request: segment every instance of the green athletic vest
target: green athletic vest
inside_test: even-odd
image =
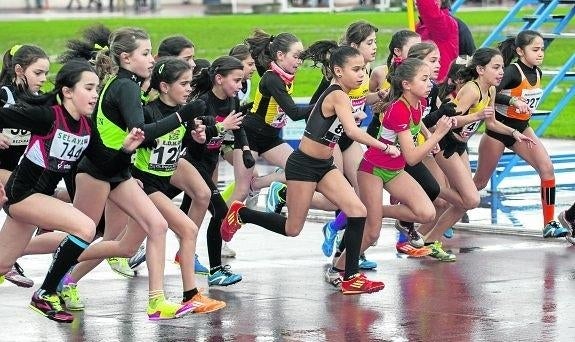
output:
[[[119,127],[114,123],[108,119],[105,115],[102,110],[102,101],[109,86],[116,78],[116,76],[112,76],[106,83],[102,91],[98,101],[98,106],[96,114],[96,127],[100,135],[102,141],[105,146],[112,149],[119,150],[122,146],[122,144],[128,133],[127,129],[123,129]]]
[[[185,132],[185,127],[181,124],[178,128],[156,139],[157,144],[155,148],[138,148],[136,154],[134,166],[141,171],[159,176],[168,177],[174,173],[180,153],[182,142]]]

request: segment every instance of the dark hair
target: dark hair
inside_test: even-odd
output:
[[[234,57],[230,56],[222,56],[213,61],[210,67],[202,69],[198,76],[192,80],[192,96],[196,97],[211,90],[213,86],[213,80],[217,74],[221,75],[225,77],[234,70],[243,70],[243,65],[241,61]]]
[[[249,45],[250,52],[256,64],[257,70],[260,77],[268,69],[272,61],[277,60],[277,54],[279,51],[286,53],[290,50],[291,45],[300,41],[296,36],[290,33],[281,33],[275,36],[269,34],[260,29],[256,29],[253,35],[245,40],[245,43]]]
[[[18,46],[16,45],[4,53],[2,70],[0,73],[0,85],[10,84],[16,76],[14,69],[16,65],[20,65],[25,70],[39,59],[49,59],[46,53],[38,46],[26,44],[25,45]]]
[[[342,46],[334,49],[331,53],[329,59],[329,67],[332,74],[335,74],[334,67],[336,66],[343,67],[349,58],[356,56],[362,56],[359,50],[350,46]]]
[[[195,66],[193,69],[193,74],[194,76],[199,75],[202,69],[209,68],[211,64],[209,60],[205,59],[195,59],[194,62],[195,62]]]
[[[229,56],[233,56],[241,61],[247,60],[246,59],[251,56],[250,50],[248,45],[244,44],[239,44],[235,46],[229,51]]]
[[[58,62],[64,64],[70,60],[79,58],[84,59],[92,63],[95,63],[97,53],[101,50],[109,48],[108,43],[111,33],[110,29],[101,24],[98,24],[85,28],[82,33],[82,39],[71,39],[66,44],[67,50],[62,55],[58,57]]]
[[[523,49],[530,44],[538,37],[543,39],[543,36],[539,32],[532,30],[526,30],[520,32],[516,37],[512,37],[505,40],[499,43],[497,47],[500,51],[503,58],[504,64],[506,66],[512,63],[515,59],[519,57],[516,51],[517,48]]]
[[[492,48],[479,48],[473,55],[471,59],[464,68],[461,69],[457,74],[456,78],[461,80],[464,82],[468,82],[478,77],[477,69],[476,71],[477,66],[485,66],[491,61],[494,56],[501,55],[500,51],[496,49]]]
[[[381,112],[384,112],[387,107],[402,96],[403,92],[402,81],[412,81],[415,77],[419,71],[422,66],[428,66],[425,62],[420,59],[414,58],[407,58],[400,64],[395,67],[393,73],[389,72],[390,80],[390,90],[388,94],[387,101],[381,109]]]
[[[347,29],[341,41],[341,45],[349,45],[354,44],[358,45],[369,37],[373,33],[378,32],[378,28],[371,24],[367,22],[362,20],[363,21],[358,21],[351,24]]]
[[[442,0],[440,6],[441,9],[446,9],[444,8],[450,9],[452,5],[452,4],[451,0]]]
[[[410,38],[419,37],[419,34],[413,31],[409,30],[401,30],[394,33],[391,38],[388,48],[389,49],[389,53],[386,64],[387,64],[388,68],[391,67],[391,64],[394,57],[395,56],[394,51],[397,48],[401,50]]]
[[[304,50],[300,56],[301,60],[311,60],[313,63],[312,67],[318,67],[318,65],[321,67],[327,79],[331,79],[332,78],[330,57],[334,50],[338,49],[339,45],[336,41],[325,40],[321,40],[316,42],[312,44],[305,50]]]
[[[168,84],[171,84],[177,81],[181,76],[184,72],[191,70],[190,64],[183,60],[174,56],[160,57],[156,62],[153,69],[150,80],[150,89],[155,89],[160,92],[160,83],[164,82]]]
[[[412,45],[409,50],[407,58],[412,58],[422,60],[428,55],[432,52],[438,49],[437,45],[433,42],[423,42]],[[391,75],[393,75],[397,66],[393,62],[389,68],[387,79],[390,84],[391,82]]]
[[[446,77],[444,81],[438,85],[438,99],[442,100],[446,99],[457,87],[456,81],[459,80],[458,73],[466,66],[463,64],[458,64],[456,59],[451,64],[448,72]]]
[[[144,30],[137,28],[127,28],[120,28],[112,33],[109,38],[109,49],[102,49],[97,54],[95,62],[97,73],[101,80],[105,78],[106,76],[115,72],[115,66],[121,66],[120,57],[121,53],[130,53],[136,50],[139,46],[138,40],[149,40],[149,35]]]
[[[182,50],[189,48],[195,48],[194,44],[190,40],[183,36],[171,36],[173,37],[168,37],[162,40],[158,48],[158,52],[157,57],[173,56],[179,56]]]
[[[91,72],[96,73],[94,69],[89,62],[83,59],[71,59],[62,66],[56,75],[55,79],[54,88],[52,91],[44,94],[35,96],[27,95],[22,98],[23,102],[30,105],[53,105],[64,99],[62,91],[63,87],[73,88],[81,79],[83,72]]]
[[[420,42],[422,43],[413,44],[415,45],[411,46],[408,52],[408,58],[415,58],[423,60],[427,56],[434,51],[438,50],[438,49],[437,45],[433,42]]]

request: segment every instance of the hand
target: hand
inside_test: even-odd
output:
[[[485,107],[478,115],[479,120],[483,120],[487,119],[491,117],[492,118],[494,117],[495,111],[493,107],[489,106],[487,107]]]
[[[440,148],[439,144],[436,144],[430,152],[433,155],[435,155],[440,152],[441,148]]]
[[[355,112],[354,111],[353,115],[356,122],[360,122],[367,117],[367,115],[363,110],[359,110]]]
[[[197,118],[194,122],[198,122],[198,121],[202,124],[206,126],[215,126],[216,122],[214,117],[210,115],[205,115],[207,116],[201,116]]]
[[[511,106],[515,107],[515,111],[518,113],[529,113],[531,110],[527,103],[522,99],[524,98],[514,98],[513,105]]]
[[[517,130],[514,130],[512,134],[512,135],[518,143],[519,142],[523,142],[527,143],[528,147],[528,148],[532,148],[536,143],[533,139],[523,134]]]
[[[226,130],[234,130],[239,129],[243,119],[243,113],[239,112],[237,113],[233,110],[222,122],[223,125]]]
[[[455,111],[456,105],[453,101],[452,103],[449,99],[444,99],[437,111],[441,116],[446,116],[451,117],[456,116],[461,114],[461,112],[457,112]]]
[[[206,109],[206,105],[204,101],[200,99],[197,99],[183,106],[178,112],[182,121],[183,122],[187,122],[198,116],[203,115]]]
[[[10,146],[11,140],[5,135],[1,133],[0,134],[0,149],[8,149]]]
[[[443,136],[448,133],[453,126],[454,118],[451,118],[446,116],[442,116],[438,121],[435,126],[435,130],[434,134],[438,134],[441,136]]]
[[[134,127],[126,137],[123,142],[122,147],[123,150],[128,153],[133,153],[145,139],[144,131],[142,129]]]
[[[201,125],[201,121],[196,119],[195,121],[196,123],[194,130],[191,131],[192,139],[200,144],[204,144],[206,141],[206,137],[205,130],[206,126],[202,124]]]
[[[389,155],[394,158],[398,157],[401,153],[399,149],[399,148],[394,145],[387,145],[387,147],[388,148],[384,149],[384,153],[388,154]]]
[[[248,150],[243,150],[242,158],[243,160],[244,166],[248,169],[252,168],[255,164],[255,160],[251,152],[251,150],[247,149]]]

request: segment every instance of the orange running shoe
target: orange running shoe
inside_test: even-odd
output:
[[[344,295],[348,295],[377,292],[383,289],[385,286],[383,282],[369,280],[364,274],[359,273],[347,280],[343,280],[341,284],[341,290]]]
[[[412,246],[409,242],[401,242],[403,243],[398,242],[397,244],[396,242],[396,249],[399,254],[404,254],[410,257],[414,257],[417,258],[426,256],[432,253],[432,251],[430,248],[426,247],[417,248]]]
[[[241,223],[239,217],[239,210],[246,206],[242,202],[238,201],[232,202],[226,215],[222,223],[220,230],[221,236],[223,241],[228,242],[230,241],[237,230],[241,228]]]
[[[184,305],[189,305],[195,307],[192,311],[194,313],[208,313],[216,311],[221,309],[227,306],[225,302],[212,299],[198,292],[195,296],[193,296],[189,301],[181,303]]]

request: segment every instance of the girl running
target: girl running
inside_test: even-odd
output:
[[[47,54],[40,48],[33,45],[15,45],[4,54],[2,70],[0,74],[0,108],[12,105],[22,96],[29,95],[38,95],[45,82],[50,63]],[[0,184],[5,185],[12,172],[16,167],[30,139],[30,132],[25,130],[5,127],[0,134]],[[32,287],[35,283],[25,276],[19,264],[15,263],[10,271],[5,275],[5,279],[21,287]]]
[[[541,81],[542,74],[540,69],[544,56],[544,41],[542,35],[535,31],[527,30],[519,33],[516,37],[507,39],[498,46],[501,52],[505,66],[505,73],[498,87],[499,93],[496,103],[495,119],[505,125],[514,129],[528,137],[536,143],[532,146],[528,144],[524,144],[509,135],[496,132],[488,128],[482,137],[479,147],[478,167],[473,179],[478,190],[485,188],[505,149],[508,148],[515,152],[537,171],[541,180],[541,198],[543,213],[543,237],[565,237],[569,231],[554,221],[555,197],[555,178],[553,165],[547,151],[529,124],[530,117],[536,110],[543,92]]]
[[[118,66],[118,72],[108,79],[102,90],[98,102],[97,110],[93,118],[96,128],[96,147],[81,160],[76,178],[76,193],[74,199],[74,207],[85,213],[96,222],[100,221],[107,199],[111,200],[116,206],[130,216],[132,222],[118,241],[102,241],[89,247],[77,261],[83,261],[114,256],[127,257],[134,255],[141,242],[147,237],[147,249],[146,256],[149,274],[149,291],[148,316],[152,320],[177,318],[195,308],[189,300],[180,305],[166,300],[163,291],[163,280],[167,223],[153,203],[130,175],[130,162],[122,163],[120,171],[108,177],[105,162],[119,147],[118,142],[124,138],[126,129],[140,126],[145,133],[147,141],[152,141],[177,128],[183,123],[192,120],[197,112],[201,112],[205,104],[198,102],[193,102],[183,107],[178,111],[157,122],[145,124],[141,100],[141,82],[149,77],[153,67],[154,59],[151,53],[151,42],[146,32],[136,28],[123,28],[114,32],[110,38],[109,51],[101,50],[97,58],[97,67],[113,64]]]
[[[77,209],[51,196],[62,177],[69,172],[83,155],[92,151],[97,147],[88,117],[94,109],[98,98],[97,88],[99,83],[98,77],[91,66],[85,61],[70,61],[61,68],[56,77],[54,90],[40,97],[27,100],[30,104],[44,104],[40,106],[17,105],[12,107],[0,109],[0,126],[25,129],[31,132],[30,142],[22,160],[10,177],[7,184],[8,198],[4,208],[8,216],[0,233],[0,275],[8,272],[14,262],[23,252],[37,226],[46,227],[55,227],[69,234],[62,242],[56,251],[53,262],[41,287],[33,295],[30,307],[51,320],[68,323],[73,321],[73,316],[63,310],[56,292],[57,284],[89,244],[95,233],[94,221]],[[118,150],[108,155],[109,159],[104,163],[107,172],[112,173],[119,171],[118,165],[130,162],[130,155],[143,140],[143,132],[135,127],[118,142]]]
[[[192,82],[194,90],[192,95],[206,102],[206,111],[202,114],[215,120],[216,125],[207,131],[207,144],[199,144],[191,142],[187,147],[183,158],[192,164],[200,173],[210,188],[211,194],[209,210],[212,216],[207,229],[207,242],[210,265],[208,280],[209,286],[229,286],[242,280],[241,275],[233,273],[229,265],[222,265],[221,254],[222,239],[219,230],[228,208],[213,180],[214,176],[218,171],[218,163],[221,146],[225,139],[233,139],[234,150],[239,150],[243,156],[241,163],[246,168],[252,168],[255,163],[247,142],[244,130],[240,126],[243,115],[239,110],[240,106],[237,95],[242,85],[244,65],[236,57],[224,56],[214,60],[209,68],[203,69],[198,77]]]
[[[300,55],[304,49],[300,39],[289,33],[281,33],[276,36],[270,35],[260,30],[256,30],[253,36],[245,40],[256,63],[257,71],[262,75],[256,93],[253,107],[249,113],[244,117],[243,124],[252,153],[256,159],[260,155],[270,163],[283,169],[287,159],[294,149],[280,138],[281,129],[286,125],[288,117],[294,121],[304,119],[308,117],[312,107],[297,107],[291,96],[295,74],[301,63]],[[272,179],[282,180],[283,174],[272,174],[274,177],[265,177],[253,178],[253,167],[247,169],[242,161],[243,157],[242,150],[236,149],[233,160],[235,181],[234,192],[229,201],[243,201],[251,190],[253,192],[270,185]],[[280,191],[280,188],[270,188],[270,191]]]
[[[440,142],[441,151],[435,155],[436,161],[449,179],[450,186],[459,195],[459,201],[451,203],[449,208],[442,214],[433,228],[426,233],[425,240],[430,241],[439,240],[444,231],[458,221],[466,210],[475,208],[479,203],[480,198],[477,189],[473,183],[467,151],[467,141],[479,128],[484,120],[488,129],[512,138],[530,148],[534,145],[534,141],[529,137],[524,135],[516,129],[505,125],[494,118],[495,87],[501,82],[503,75],[503,59],[499,51],[491,48],[481,48],[476,51],[468,65],[459,74],[461,79],[465,84],[458,93],[454,101],[457,105],[456,111],[463,114],[457,117],[457,128],[443,138]]]
[[[415,179],[403,170],[406,164],[415,165],[423,160],[452,126],[455,121],[443,115],[439,120],[435,131],[423,144],[415,145],[414,141],[420,132],[423,114],[426,107],[425,101],[431,90],[431,70],[426,63],[418,59],[408,58],[400,63],[390,76],[391,84],[388,103],[382,109],[384,113],[378,139],[384,144],[399,146],[401,154],[397,156],[391,156],[373,147],[369,147],[365,153],[359,167],[358,183],[360,196],[367,209],[366,229],[363,236],[362,252],[378,239],[381,228],[382,217],[391,217],[406,221],[424,223],[432,221],[436,215],[432,202]],[[387,190],[400,204],[381,206],[383,189]],[[344,265],[345,252],[331,271],[332,284],[337,285],[337,270]]]
[[[333,149],[344,129],[350,137],[369,146],[373,146],[393,156],[398,156],[399,150],[394,146],[385,144],[371,137],[356,125],[348,92],[362,85],[365,74],[365,63],[361,54],[357,49],[347,46],[342,46],[333,51],[330,57],[330,72],[334,75],[332,83],[317,102],[310,116],[298,150],[291,154],[285,168],[288,187],[291,189],[287,197],[288,217],[273,213],[264,213],[248,209],[239,200],[232,203],[221,228],[222,238],[228,242],[243,223],[254,223],[283,236],[297,236],[304,226],[315,190],[322,193],[348,216],[348,226],[345,236],[349,256],[346,261],[344,278],[341,289],[344,294],[356,294],[380,291],[385,285],[381,282],[368,280],[364,275],[358,273],[359,251],[365,222],[366,210],[349,183],[333,163]]]

